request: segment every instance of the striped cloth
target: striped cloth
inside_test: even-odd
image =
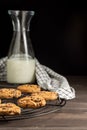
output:
[[[38,60],[36,58],[36,71],[35,75],[36,73],[36,78],[37,84],[43,88],[43,89],[53,91],[58,93],[60,98],[68,100],[71,99],[75,98],[75,89],[69,85],[69,84],[66,78],[63,76],[55,72],[49,68],[45,66],[40,64]],[[0,81],[6,81],[6,65],[7,57],[3,58],[1,58],[0,61]]]

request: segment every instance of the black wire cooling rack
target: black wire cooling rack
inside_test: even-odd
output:
[[[40,108],[34,109],[29,109],[31,108],[25,109],[21,109],[21,114],[19,115],[7,116],[9,115],[3,116],[1,114],[0,118],[0,121],[5,121],[3,120],[7,121],[14,120],[19,120],[24,119],[37,117],[48,114],[58,111],[60,111],[62,107],[66,104],[66,100],[62,99],[59,101],[60,100],[52,101],[47,103],[46,106]]]
[[[37,117],[48,114],[55,112],[60,111],[63,106],[65,106],[66,102],[66,100],[65,99],[61,99],[57,98],[59,99],[52,101],[47,101],[47,102],[46,106],[38,108],[32,109],[31,108],[25,109],[21,108],[21,114],[17,115],[9,115],[11,116],[5,115],[0,115],[0,121],[5,121],[18,120],[32,118]],[[13,88],[11,87],[16,88],[17,85],[14,86],[10,84],[10,85],[5,83],[1,84],[3,83],[0,83],[0,87],[3,88],[7,88],[5,87],[9,88]],[[3,103],[8,102],[12,102],[16,104],[17,103],[17,99],[13,98],[14,99],[8,99],[10,100],[7,99],[3,100]]]

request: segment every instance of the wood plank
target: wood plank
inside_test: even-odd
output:
[[[3,128],[4,127],[0,128],[0,130],[8,130],[6,129],[11,130],[87,130],[87,128],[83,127],[72,127],[74,128],[70,127],[44,127],[46,128],[42,127],[38,128],[40,127],[13,127]]]

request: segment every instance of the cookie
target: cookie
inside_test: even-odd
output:
[[[34,85],[24,84],[26,85],[21,85],[16,88],[22,92],[27,93],[29,93],[40,92],[41,90],[41,89],[38,85]]]
[[[56,100],[58,98],[58,94],[55,92],[43,91],[39,92],[30,94],[33,96],[37,96],[37,95],[41,96],[46,100]]]
[[[0,97],[1,99],[6,98],[6,99],[11,98],[17,98],[21,96],[21,91],[16,89],[10,88],[4,88],[0,89]]]
[[[23,108],[37,108],[42,107],[46,105],[46,101],[43,97],[37,96],[28,96],[18,99],[17,103],[19,104],[17,105]]]
[[[4,104],[0,104],[0,115],[17,115],[21,113],[21,108],[15,104],[13,103],[2,103]]]
[[[1,98],[0,100],[0,105],[1,103]]]

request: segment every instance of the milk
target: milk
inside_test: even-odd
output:
[[[7,82],[12,83],[30,83],[34,81],[35,77],[35,59],[26,59],[28,60],[24,59],[10,58],[12,59],[8,59],[7,62]]]

